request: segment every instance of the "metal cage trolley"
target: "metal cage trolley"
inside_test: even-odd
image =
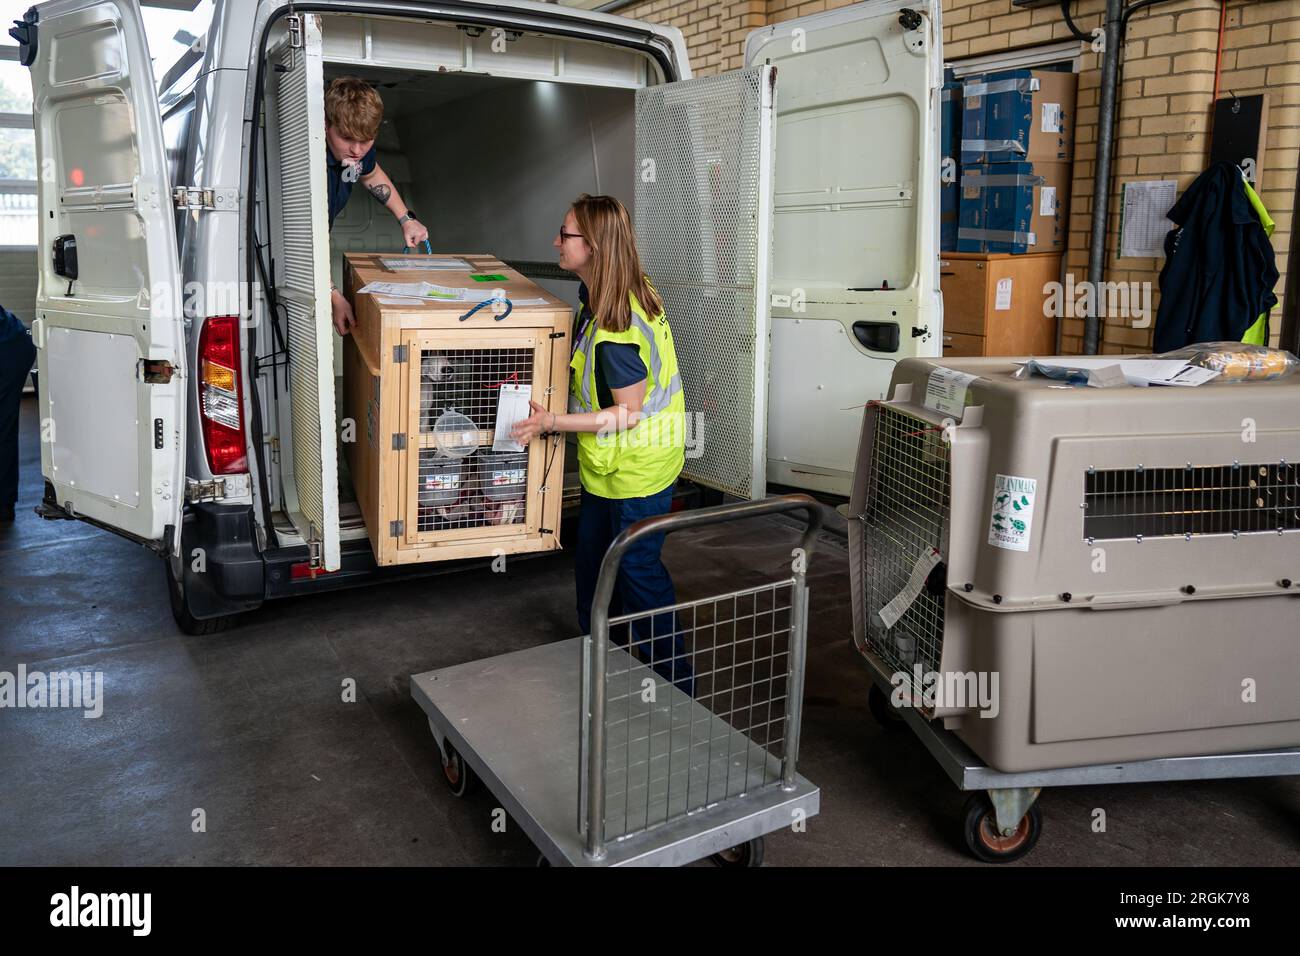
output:
[[[723,866],[758,866],[763,858],[763,836],[818,813],[820,790],[797,773],[808,614],[807,564],[823,518],[818,504],[806,495],[793,495],[658,516],[633,524],[616,538],[603,560],[593,603],[590,635],[414,675],[410,693],[425,712],[441,753],[444,775],[457,796],[482,781],[540,849],[543,864],[584,866],[683,865],[706,857]],[[617,575],[630,544],[646,537],[735,520],[801,511],[807,520],[787,578],[649,611],[610,616]]]

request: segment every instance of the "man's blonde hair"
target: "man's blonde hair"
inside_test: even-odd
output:
[[[325,111],[326,123],[347,139],[363,142],[373,140],[377,137],[384,110],[383,103],[377,92],[363,80],[355,76],[341,76],[332,80],[325,94]]]

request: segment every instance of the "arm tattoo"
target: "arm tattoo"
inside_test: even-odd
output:
[[[370,192],[381,204],[386,205],[391,195],[391,189],[388,185],[382,184],[367,185],[367,188]]]

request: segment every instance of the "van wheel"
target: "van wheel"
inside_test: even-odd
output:
[[[163,561],[171,610],[176,623],[184,634],[198,636],[212,635],[228,628],[237,621],[238,615],[228,615],[212,618],[200,619],[193,616],[188,605],[182,580],[178,580],[171,558],[167,557]]]

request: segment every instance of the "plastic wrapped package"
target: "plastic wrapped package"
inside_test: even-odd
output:
[[[1210,342],[1194,344],[1171,352],[1135,357],[1168,360],[1182,360],[1189,364],[1219,372],[1218,381],[1228,382],[1273,380],[1292,374],[1300,363],[1300,359],[1288,351],[1237,342]]]

